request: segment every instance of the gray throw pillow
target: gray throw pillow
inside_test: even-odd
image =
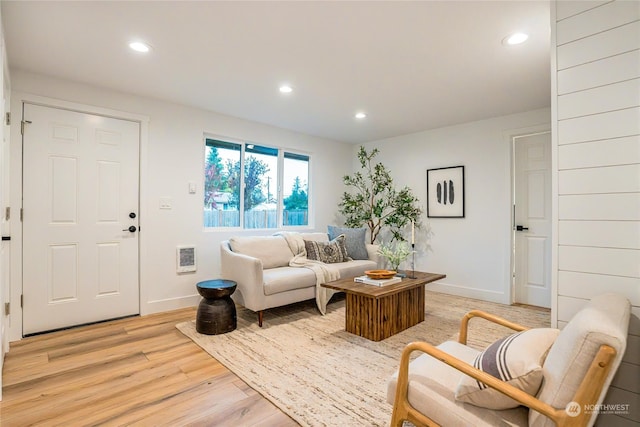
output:
[[[349,257],[355,260],[368,260],[369,256],[366,247],[365,238],[366,240],[366,228],[345,228],[329,225],[328,228],[328,236],[329,240],[334,240],[338,235],[344,234],[346,238],[346,248]]]

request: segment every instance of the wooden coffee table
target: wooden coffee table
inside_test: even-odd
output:
[[[401,282],[381,287],[354,282],[354,277],[341,279],[320,285],[333,290],[345,292],[346,296],[345,327],[346,331],[363,337],[373,341],[380,341],[419,323],[424,321],[425,311],[425,284],[447,277],[447,275],[415,271],[414,274],[415,278],[403,278]]]

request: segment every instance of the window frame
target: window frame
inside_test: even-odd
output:
[[[279,159],[279,165],[282,165],[277,172],[283,176],[278,178],[282,186],[284,186],[284,169],[285,171],[284,162],[286,157],[285,154],[287,153],[293,156],[306,157],[307,165],[307,216],[308,220],[306,225],[284,225],[284,187],[282,188],[281,195],[279,198],[279,207],[278,212],[281,217],[278,220],[279,226],[284,229],[300,229],[305,227],[312,228],[312,212],[311,183],[312,157],[310,154],[295,150],[283,149],[278,154],[283,158]]]
[[[251,141],[205,133],[203,137],[203,156],[201,166],[203,195],[200,199],[201,212],[204,213],[205,207],[204,198],[205,180],[206,182],[205,169],[207,155],[208,139],[240,146],[240,191],[238,207],[239,213],[239,226],[205,226],[204,221],[204,214],[201,219],[203,228],[206,232],[243,231],[297,230],[304,229],[312,229],[314,224],[312,195],[312,154],[301,150],[284,147],[267,143]],[[245,228],[244,195],[245,185],[245,177],[244,170],[247,145],[254,145],[270,149],[277,150],[277,177],[278,183],[277,187],[276,218],[277,224],[275,228]],[[306,157],[308,165],[307,172],[307,224],[299,225],[284,225],[284,167],[285,153],[295,156]]]

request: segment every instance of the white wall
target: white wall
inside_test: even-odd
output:
[[[409,186],[420,200],[425,212],[424,219],[430,224],[433,235],[430,241],[431,250],[417,254],[416,269],[447,274],[447,278],[429,286],[447,293],[510,304],[511,234],[511,136],[550,129],[550,109],[538,110],[407,135],[369,143],[365,145],[367,149],[378,148],[380,153],[377,159],[383,162],[390,170],[397,187]],[[426,217],[426,169],[465,165],[465,219]]]
[[[556,177],[558,194],[556,266],[558,323],[561,327],[593,296],[605,292],[616,292],[627,296],[633,305],[627,349],[621,366],[604,403],[630,404],[628,413],[617,415],[600,415],[597,424],[604,426],[625,426],[640,423],[640,65],[640,1],[576,2],[562,1],[557,3],[552,21],[553,59],[553,136],[557,159]]]
[[[311,176],[312,208],[315,214],[314,230],[324,230],[334,220],[342,186],[342,176],[351,170],[352,145],[306,136],[277,128],[171,103],[124,94],[16,70],[12,70],[12,110],[16,117],[11,129],[13,141],[21,141],[19,125],[22,100],[35,95],[131,113],[148,117],[148,138],[143,138],[141,154],[140,268],[141,282],[141,313],[146,314],[195,304],[200,298],[195,290],[195,282],[219,276],[219,242],[235,234],[259,234],[255,231],[216,232],[204,230],[202,224],[202,190],[204,157],[203,132],[298,150],[311,154]],[[14,307],[19,307],[21,261],[20,257],[21,225],[16,218],[13,222],[12,285]],[[176,245],[196,244],[198,273],[176,275],[175,258]],[[21,188],[21,146],[18,142],[11,147],[11,200],[16,212],[20,206]],[[16,308],[11,325],[12,340],[21,337],[21,314]],[[172,197],[173,210],[159,210],[160,197]],[[199,182],[197,195],[188,194],[188,181]]]

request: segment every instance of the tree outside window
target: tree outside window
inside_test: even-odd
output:
[[[283,226],[308,225],[309,201],[309,190],[308,186],[309,178],[309,156],[286,152],[284,154],[284,180],[285,186],[283,218]],[[290,192],[285,191],[290,188]]]
[[[238,227],[240,223],[240,214],[238,208],[238,203],[240,195],[240,182],[235,168],[239,168],[240,161],[241,145],[218,140],[206,139],[205,151],[204,184],[204,227]]]
[[[244,228],[278,228],[278,217],[282,218],[281,225],[290,226],[308,225],[308,171],[309,157],[281,151],[275,148],[260,146],[248,143],[244,145],[244,157],[241,157],[243,144],[206,138],[206,145],[204,175],[204,227],[239,227],[242,222]],[[285,188],[282,195],[279,190],[278,169],[283,169]],[[239,174],[243,169],[243,177]]]
[[[278,150],[273,148],[249,144],[245,147],[244,176],[244,228],[277,228],[277,204],[273,198],[273,191],[278,188],[277,176]]]

